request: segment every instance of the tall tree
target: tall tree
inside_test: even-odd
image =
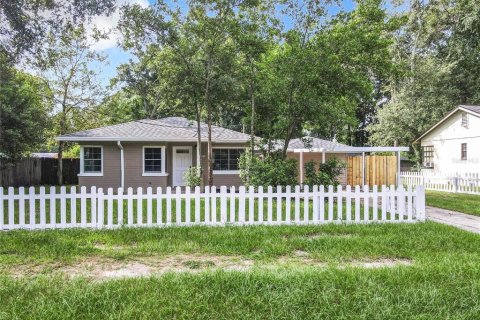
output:
[[[91,40],[83,26],[75,27],[69,25],[61,36],[50,35],[37,62],[39,69],[42,73],[51,94],[51,98],[55,107],[58,119],[56,134],[61,135],[73,130],[76,119],[71,119],[76,115],[80,115],[77,110],[96,112],[92,107],[98,104],[105,97],[105,90],[99,81],[98,73],[92,69],[92,63],[100,63],[104,61],[104,57],[91,49],[93,42],[106,35],[98,33]],[[58,141],[58,183],[62,185],[62,162],[64,147],[64,141]]]
[[[0,159],[2,165],[14,163],[26,155],[27,155],[44,142],[44,131],[47,126],[48,120],[48,115],[51,110],[51,106],[45,95],[48,94],[48,90],[40,79],[13,68],[6,68],[0,75],[3,81],[0,87]]]

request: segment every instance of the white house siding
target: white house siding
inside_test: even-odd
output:
[[[421,139],[421,146],[434,146],[434,171],[439,173],[455,172],[462,173],[471,172],[480,173],[480,117],[468,112],[468,128],[462,126],[462,112],[464,111],[459,110]],[[467,160],[461,160],[461,143],[467,143]]]

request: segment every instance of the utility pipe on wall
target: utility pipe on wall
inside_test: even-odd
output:
[[[120,151],[120,159],[121,177],[121,188],[124,188],[124,153],[124,149],[121,143],[121,141],[117,141],[117,146],[119,147]]]

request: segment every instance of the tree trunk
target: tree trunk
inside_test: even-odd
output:
[[[202,175],[201,164],[201,125],[200,112],[200,108],[198,103],[197,101],[196,108],[196,112],[197,132],[197,147],[196,154],[197,160],[196,158],[197,174],[202,177],[201,182],[201,187],[203,187],[204,183]]]
[[[63,186],[63,160],[62,162],[63,156],[64,143],[63,141],[59,141],[58,148],[58,157],[57,176],[58,184]],[[64,98],[63,100],[64,102],[62,108],[62,112],[60,120],[60,135],[63,135],[66,131],[65,127],[66,125],[66,109],[65,104],[66,98],[66,94],[64,94]]]
[[[212,112],[211,107],[208,103],[207,115],[208,127],[208,138],[207,155],[207,159],[208,163],[207,167],[208,173],[208,185],[211,186],[213,185],[213,181],[212,160],[212,134],[211,130]]]
[[[58,148],[58,157],[57,176],[58,184],[61,185],[63,185],[63,160],[62,162],[63,156],[63,151],[64,143],[63,141],[59,141]]]
[[[294,128],[296,124],[294,121],[288,129],[287,134],[287,135],[285,139],[283,148],[282,152],[282,156],[284,160],[285,159],[287,154],[287,151],[289,143],[291,140],[293,134]]]
[[[254,152],[255,136],[254,128],[255,124],[255,98],[254,94],[255,86],[253,80],[250,84],[251,107],[251,126],[250,130],[251,136],[251,150],[252,156]]]

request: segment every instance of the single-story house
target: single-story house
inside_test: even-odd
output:
[[[418,138],[414,143],[420,143],[422,150],[422,161],[424,170],[433,171],[437,173],[449,173],[453,172],[466,173],[480,173],[480,106],[468,105],[459,105]]]
[[[88,187],[95,186],[104,188],[113,187],[149,187],[184,186],[184,173],[190,167],[196,165],[197,153],[197,123],[180,117],[169,117],[161,119],[148,119],[135,121],[62,135],[57,140],[75,142],[80,145],[80,162],[79,185]],[[242,184],[239,174],[238,165],[238,159],[240,155],[249,145],[250,135],[220,127],[212,126],[213,178],[214,185],[233,185],[238,186]],[[207,125],[202,122],[201,127],[202,143],[201,148],[201,162],[206,182],[207,166]]]
[[[62,135],[57,140],[79,143],[80,147],[80,171],[78,178],[79,186],[110,188],[125,187],[150,187],[185,186],[184,175],[186,170],[197,163],[197,123],[178,116],[160,119],[148,119],[135,121]],[[334,156],[346,162],[348,156],[360,155],[364,159],[358,167],[356,183],[365,184],[367,180],[365,153],[391,151],[395,152],[408,151],[406,147],[353,147],[335,142],[316,138],[306,137],[291,140],[287,149],[287,157],[298,159],[299,164],[298,181],[304,183],[304,164],[309,161],[323,162]],[[214,186],[241,186],[242,182],[239,175],[238,160],[241,154],[249,147],[250,135],[217,126],[212,126],[213,182]],[[207,182],[207,124],[201,123],[201,165],[203,169],[203,179]],[[348,184],[346,172],[339,178],[342,184]],[[395,160],[392,166],[396,166]]]

